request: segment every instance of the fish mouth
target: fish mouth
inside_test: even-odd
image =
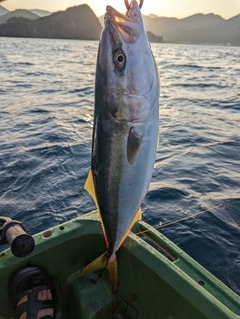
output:
[[[141,29],[141,21],[138,16],[141,16],[140,9],[136,0],[132,0],[130,6],[129,10],[127,11],[125,15],[120,13],[112,7],[107,5],[106,12],[104,17],[105,21],[105,26],[107,24],[106,23],[110,23],[113,27],[117,28],[123,40],[127,43],[132,43],[136,42],[139,37]]]

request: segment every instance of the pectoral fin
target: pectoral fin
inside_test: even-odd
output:
[[[130,131],[129,132],[127,148],[127,155],[129,164],[133,164],[136,157],[139,151],[141,143],[143,138],[142,134],[139,134],[135,127],[131,127]]]

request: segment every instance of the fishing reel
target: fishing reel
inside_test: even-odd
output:
[[[18,221],[10,219],[12,218],[0,216],[0,245],[7,244],[11,247],[11,251],[14,256],[19,257],[24,257],[29,255],[33,250],[35,246],[35,242],[32,236],[26,233],[25,230],[24,226]]]

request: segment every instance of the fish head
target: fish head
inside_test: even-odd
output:
[[[100,86],[104,87],[106,94],[106,106],[109,112],[117,121],[132,122],[140,122],[146,120],[149,116],[155,104],[159,97],[159,75],[145,29],[141,12],[137,1],[132,0],[129,9],[125,15],[120,13],[111,6],[107,6],[105,16],[105,25],[101,35],[99,47],[97,69],[101,70]]]

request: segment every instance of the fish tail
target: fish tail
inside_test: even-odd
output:
[[[118,282],[118,271],[117,258],[115,253],[113,253],[110,258],[109,258],[107,262],[106,269],[107,269],[111,284],[112,284],[112,291],[115,292],[117,288]]]
[[[105,268],[107,269],[110,280],[112,287],[113,292],[115,292],[117,288],[118,280],[118,271],[116,253],[112,254],[110,258],[108,258],[108,252],[105,252],[105,253],[94,260],[81,270],[77,277],[82,277],[89,274],[101,269]]]

